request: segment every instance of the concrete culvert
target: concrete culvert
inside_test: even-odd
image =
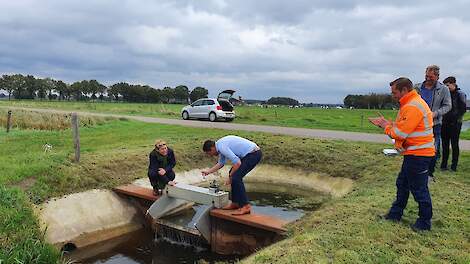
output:
[[[70,253],[77,249],[76,245],[74,244],[75,243],[70,242],[66,243],[63,247],[62,245],[61,252],[67,253]]]

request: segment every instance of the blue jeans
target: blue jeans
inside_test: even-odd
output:
[[[241,207],[248,204],[248,199],[246,193],[245,187],[243,181],[243,177],[251,171],[260,161],[262,157],[262,153],[260,149],[258,151],[247,154],[244,158],[241,159],[241,164],[237,171],[232,175],[231,186],[232,198],[232,202],[237,203]]]
[[[438,125],[433,126],[433,131],[435,143],[435,147],[436,153],[434,157],[431,161],[429,165],[429,171],[431,176],[433,176],[434,173],[437,160],[439,160],[440,156],[441,135],[441,129],[442,125],[440,124],[436,124]]]
[[[416,221],[415,226],[421,229],[428,230],[431,228],[432,209],[432,202],[428,187],[428,173],[429,164],[432,158],[433,157],[429,157],[406,155],[404,158],[401,170],[396,180],[397,192],[396,198],[387,216],[392,219],[400,220],[406,207],[410,191],[419,206],[419,217]]]

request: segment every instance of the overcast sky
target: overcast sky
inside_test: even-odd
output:
[[[157,88],[185,84],[191,89],[197,86],[205,86],[213,97],[222,89],[233,89],[245,99],[267,99],[273,96],[288,96],[303,102],[340,103],[346,95],[389,91],[388,83],[397,77],[406,76],[417,82],[423,81],[425,67],[430,64],[441,65],[441,80],[450,75],[455,75],[460,86],[466,93],[470,94],[470,5],[469,1],[376,1],[313,1],[218,0],[208,1],[84,0],[0,0],[0,74],[19,73],[58,79],[71,83],[78,80],[95,79],[107,85],[122,81],[137,84],[147,84]]]

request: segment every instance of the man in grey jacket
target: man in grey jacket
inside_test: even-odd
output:
[[[433,131],[436,151],[436,155],[431,162],[429,168],[429,174],[432,178],[435,170],[436,161],[440,158],[441,128],[442,124],[442,118],[452,107],[451,98],[449,90],[446,86],[439,82],[438,83],[440,68],[436,65],[431,65],[426,68],[425,75],[425,80],[423,83],[419,83],[414,86],[423,99],[427,103],[433,114]]]

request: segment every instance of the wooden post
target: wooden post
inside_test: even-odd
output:
[[[9,133],[11,126],[11,118],[12,112],[13,111],[9,110],[7,116],[6,132]]]
[[[80,160],[80,145],[79,126],[79,121],[77,113],[72,113],[71,119],[72,125],[73,140],[74,144],[75,153],[75,157],[74,161],[77,162],[81,161]]]
[[[364,119],[364,115],[362,113],[361,115],[361,128],[363,128]]]

